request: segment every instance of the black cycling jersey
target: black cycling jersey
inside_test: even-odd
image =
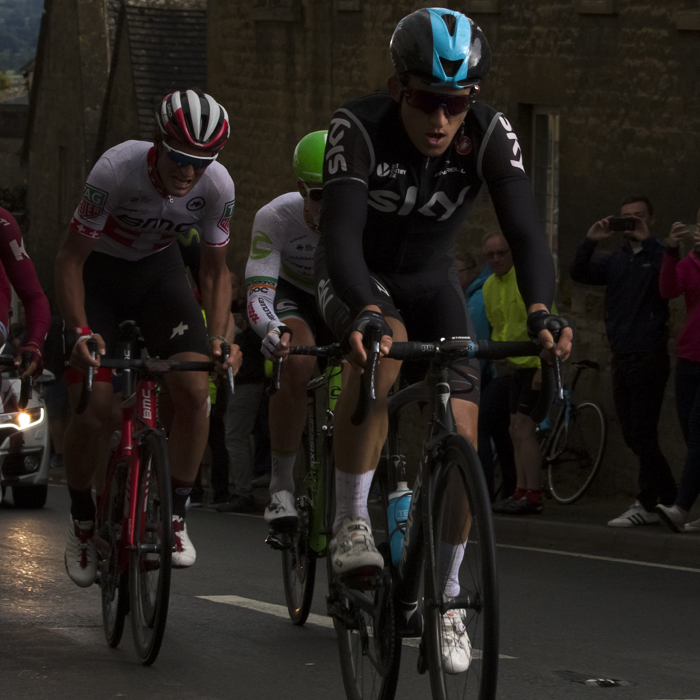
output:
[[[336,291],[354,313],[373,303],[374,295],[369,272],[414,273],[444,265],[453,257],[453,241],[484,185],[488,188],[502,230],[511,248],[519,287],[527,308],[536,302],[551,306],[554,289],[554,265],[540,224],[530,183],[524,170],[519,142],[507,118],[481,102],[472,106],[449,148],[440,157],[424,157],[409,140],[400,118],[398,105],[386,91],[352,101],[335,112],[329,128],[323,173],[324,195],[321,228],[326,238],[329,274]]]

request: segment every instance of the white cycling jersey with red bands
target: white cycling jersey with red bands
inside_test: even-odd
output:
[[[185,233],[195,226],[199,228],[203,243],[216,247],[228,244],[230,221],[235,203],[235,193],[233,181],[225,167],[215,161],[208,167],[195,187],[185,197],[172,197],[163,188],[155,171],[155,149],[151,143],[139,141],[127,141],[105,152],[95,165],[87,179],[82,199],[69,226],[72,230],[89,238],[98,239],[95,251],[128,260],[139,260],[171,245],[180,233]]]
[[[285,324],[275,314],[275,298],[278,279],[282,278],[304,292],[314,295],[314,253],[320,237],[305,221],[304,198],[296,191],[279,196],[259,210],[254,219],[250,253],[245,272],[249,321],[259,335],[264,336],[273,329]]]

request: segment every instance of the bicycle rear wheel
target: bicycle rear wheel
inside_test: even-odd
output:
[[[126,615],[129,609],[128,590],[128,574],[119,570],[124,502],[126,487],[128,465],[124,462],[120,462],[115,465],[109,488],[109,499],[105,506],[101,520],[97,524],[97,530],[105,541],[109,543],[109,552],[107,558],[100,562],[101,576],[101,597],[104,633],[109,646],[113,648],[118,646],[122,637]],[[114,450],[110,455],[110,465],[116,457]]]
[[[140,662],[145,665],[151,665],[158,656],[166,624],[169,601],[173,539],[172,530],[172,504],[171,487],[165,440],[162,434],[151,431],[146,434],[139,444],[140,467],[138,499],[134,530],[134,548],[130,557],[130,586],[131,620],[134,645]]]
[[[310,500],[306,494],[305,478],[308,474],[310,465],[308,436],[305,430],[302,439],[302,443],[297,455],[294,468],[295,491],[297,495],[297,510],[299,514],[298,530],[280,535],[284,548],[282,552],[283,576],[285,595],[289,615],[294,624],[300,626],[304,624],[308,617],[313,599],[316,568],[316,557],[309,545],[309,538],[314,519],[314,509]]]
[[[432,483],[432,496],[427,498],[423,516],[426,538],[425,591],[425,630],[423,642],[431,682],[432,696],[438,700],[465,698],[476,700],[493,700],[496,696],[499,641],[497,580],[495,542],[489,497],[479,460],[472,446],[462,436],[451,436],[444,442]],[[465,670],[448,672],[445,661],[448,655],[448,640],[443,631],[443,614],[450,610],[461,619],[471,644],[471,660]]]
[[[601,466],[605,450],[607,433],[605,416],[602,408],[594,401],[585,401],[572,408],[568,422],[564,419],[553,437],[548,458],[548,486],[555,500],[563,504],[570,504],[576,501],[587,491]]]
[[[401,661],[402,640],[396,632],[396,626],[391,575],[386,567],[382,575],[382,587],[376,591],[352,592],[357,598],[344,594],[333,582],[332,563],[328,557],[329,586],[332,615],[337,638],[342,678],[348,700],[394,700]],[[380,550],[385,549],[384,544],[378,541],[382,533],[388,534],[387,509],[371,508],[372,526]],[[377,470],[373,487],[378,487],[380,493],[386,493],[385,484],[380,483],[383,471]],[[364,596],[367,605],[364,609],[359,603],[359,596]],[[367,608],[373,608],[373,613],[368,612]]]

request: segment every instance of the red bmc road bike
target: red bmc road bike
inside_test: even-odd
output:
[[[122,413],[121,430],[114,433],[110,444],[104,491],[99,500],[96,513],[95,546],[100,567],[102,608],[105,636],[110,647],[117,647],[122,637],[126,615],[130,612],[134,645],[140,662],[148,666],[156,660],[163,638],[168,612],[173,544],[171,487],[166,436],[157,419],[157,379],[173,371],[214,371],[213,362],[191,362],[132,358],[141,356],[140,332],[132,320],[121,323],[119,340],[123,359],[101,359],[101,367],[121,370],[123,381],[121,409]],[[83,412],[87,406],[92,386],[92,373],[87,373],[77,412]],[[92,356],[97,350],[95,341],[88,341]],[[227,345],[222,345],[224,360],[231,350]],[[232,372],[228,377],[232,387]]]

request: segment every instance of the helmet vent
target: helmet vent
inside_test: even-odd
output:
[[[453,78],[459,71],[464,62],[463,59],[457,60],[449,60],[440,56],[440,61],[446,76],[449,78]]]
[[[456,25],[457,19],[455,15],[446,13],[441,16],[447,27],[450,36],[454,36]]]

